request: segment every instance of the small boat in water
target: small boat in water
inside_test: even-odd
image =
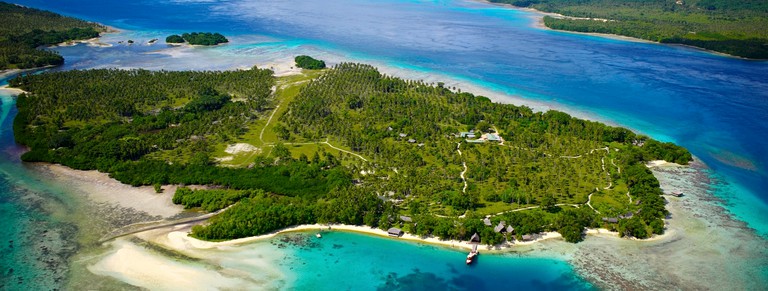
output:
[[[479,253],[475,251],[471,251],[467,256],[466,260],[466,264],[469,265],[473,263],[475,259],[478,254]]]
[[[323,236],[319,233],[317,233],[316,236],[317,238],[321,238]]]
[[[467,256],[466,260],[466,264],[469,265],[473,263],[479,253],[477,250],[477,244],[474,244],[472,249]]]

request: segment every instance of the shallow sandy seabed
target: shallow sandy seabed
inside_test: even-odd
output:
[[[667,197],[671,219],[668,219],[667,234],[664,238],[652,242],[621,239],[587,237],[585,241],[577,245],[569,260],[574,266],[579,274],[603,289],[637,289],[650,290],[667,289],[672,286],[683,289],[710,290],[759,290],[768,286],[768,244],[752,230],[747,228],[744,223],[732,220],[708,190],[709,181],[701,165],[696,162],[690,168],[667,164],[653,168],[654,175],[658,178],[664,191],[680,191],[686,194],[682,197]],[[558,245],[552,249],[558,252]]]
[[[87,198],[98,203],[107,203],[116,205],[125,208],[131,208],[136,210],[145,212],[150,215],[165,218],[171,217],[180,214],[183,210],[182,206],[173,204],[171,200],[178,186],[172,185],[163,186],[163,193],[156,193],[153,187],[149,186],[135,187],[129,185],[123,184],[116,180],[111,178],[107,174],[96,171],[84,171],[76,170],[60,165],[44,164],[40,164],[41,169],[50,172],[54,179],[73,188]]]

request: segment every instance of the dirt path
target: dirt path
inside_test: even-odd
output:
[[[263,136],[264,132],[269,125],[274,116],[278,110],[280,106],[281,105],[277,105],[273,111],[264,127],[262,129],[260,133],[259,138],[262,143],[264,143],[263,138]]]
[[[330,147],[339,151],[343,152],[356,156],[364,161],[368,162],[368,160],[362,156],[358,154],[339,148],[336,147],[329,143],[327,139],[325,140],[327,141],[322,142]]]

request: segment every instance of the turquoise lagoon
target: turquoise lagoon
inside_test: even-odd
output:
[[[706,203],[722,206],[744,231],[757,233],[754,243],[766,249],[768,198],[768,114],[768,63],[720,56],[689,48],[619,40],[546,30],[535,27],[533,13],[472,1],[338,0],[324,1],[210,0],[124,1],[66,0],[58,1],[22,0],[17,3],[108,24],[125,31],[101,38],[112,47],[73,46],[56,48],[68,61],[60,70],[109,67],[181,70],[186,69],[231,69],[278,62],[301,53],[314,55],[334,63],[351,60],[371,63],[400,76],[456,85],[467,91],[490,95],[497,101],[524,103],[540,109],[552,108],[630,128],[664,141],[671,141],[687,147],[706,165],[707,182],[702,191],[711,197]],[[453,256],[453,251],[401,244],[360,235],[338,234],[351,245],[370,245],[370,253],[365,256],[343,256],[348,265],[369,264],[386,266],[354,278],[389,278],[427,280],[449,282],[466,274],[453,272],[448,259],[438,267],[425,267],[422,261],[431,256]],[[57,222],[45,208],[13,207],[27,203],[20,199],[27,177],[36,175],[8,154],[3,156],[2,204],[13,211],[3,211],[18,227],[8,229],[10,236],[21,234],[31,214]],[[483,256],[479,269],[497,264],[511,264],[501,269],[519,267],[526,276],[551,285],[553,278],[581,286],[561,259],[495,256]],[[213,48],[171,48],[162,43],[146,45],[147,40],[185,31],[217,31],[231,37],[231,44]],[[325,280],[338,281],[338,277],[323,275],[318,278],[298,277],[299,286],[321,286]],[[4,118],[2,136],[3,148],[19,149],[12,143],[10,118]],[[385,255],[379,244],[405,248],[397,257],[405,262],[395,268],[393,258]],[[296,260],[321,256],[322,251],[297,252]],[[3,113],[13,115],[12,99],[3,97]],[[39,197],[62,196],[54,191],[37,190]],[[503,276],[490,268],[482,280]],[[137,40],[133,46],[123,44],[126,39]],[[5,271],[0,270],[8,280],[17,280]],[[553,274],[537,278],[534,273]],[[14,246],[14,253],[26,247]],[[304,260],[311,267],[316,260]]]

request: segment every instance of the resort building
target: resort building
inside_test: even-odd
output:
[[[471,236],[470,241],[470,243],[480,243],[480,238],[478,234],[476,233],[475,233]]]
[[[485,135],[485,139],[488,141],[501,141],[501,137],[499,135],[491,133],[489,133]]]
[[[502,221],[494,228],[494,232],[499,233],[500,233],[505,231],[505,223],[506,222]]]
[[[388,231],[389,236],[399,237],[403,235],[404,233],[401,229],[397,228],[390,228]]]

